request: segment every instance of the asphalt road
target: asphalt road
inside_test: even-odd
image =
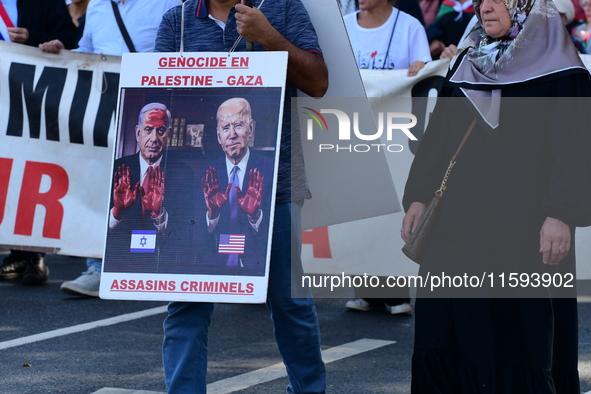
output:
[[[85,268],[84,259],[50,255],[48,259],[51,272],[48,284],[40,287],[26,287],[17,282],[0,282],[1,315],[0,322],[0,394],[50,393],[91,394],[128,393],[143,390],[163,393],[165,389],[160,353],[165,303],[153,302],[111,301],[69,296],[59,290],[60,283],[77,277]],[[385,311],[351,312],[344,309],[345,299],[316,299],[324,353],[335,361],[327,363],[328,393],[409,393],[414,321],[412,315],[394,316]],[[283,393],[288,382],[285,376],[258,384],[244,383],[253,378],[265,381],[265,368],[281,362],[272,334],[272,327],[265,305],[218,304],[214,313],[210,330],[208,384],[217,382],[219,393],[231,392],[249,394]],[[583,393],[591,390],[591,298],[580,302],[580,370]],[[134,318],[133,313],[147,310],[146,317]],[[120,316],[129,320],[113,324],[113,319]],[[218,387],[245,387],[232,392]],[[282,368],[275,368],[275,373],[282,374]]]

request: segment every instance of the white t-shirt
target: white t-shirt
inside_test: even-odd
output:
[[[92,0],[87,7],[85,27],[83,35],[79,43],[79,48],[75,50],[81,52],[100,53],[118,56],[129,51],[117,24],[111,4],[111,0]],[[137,52],[152,52],[157,32],[164,13],[173,6],[182,4],[181,0],[126,0],[124,4],[120,0],[116,0],[123,21]]]
[[[366,28],[360,27],[357,21],[357,12],[346,15],[344,20],[355,58],[360,69],[406,69],[415,61],[419,60],[425,62],[431,61],[428,41],[424,28],[418,20],[410,15],[400,11],[393,7],[391,15],[384,24],[376,28]],[[387,47],[392,36],[390,48]],[[392,37],[393,27],[394,32]]]

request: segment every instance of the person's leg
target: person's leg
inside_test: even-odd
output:
[[[95,297],[99,297],[100,282],[102,263],[102,259],[90,258],[86,259],[87,270],[74,280],[65,282],[60,287],[61,291],[71,295],[78,295]]]
[[[345,306],[347,309],[357,311],[366,311],[387,309],[391,314],[400,314],[412,312],[409,286],[401,287],[395,287],[379,288],[367,287],[354,288],[354,299],[347,302]],[[383,276],[379,276],[380,283],[385,283],[389,277]]]
[[[459,367],[452,301],[448,299],[426,298],[417,297],[415,307],[415,333],[414,350],[412,358],[411,394],[431,394],[460,393],[460,381]],[[471,311],[467,310],[463,312],[469,316]]]
[[[87,258],[86,264],[88,269],[92,269],[93,266],[94,268],[94,272],[102,273],[102,259],[92,258]]]
[[[164,322],[164,338],[162,352],[165,380],[168,393],[198,394],[206,394],[206,388],[208,330],[213,310],[213,303],[177,302],[171,302],[168,306],[168,316]]]
[[[383,300],[387,310],[392,314],[401,314],[408,313],[412,312],[412,309],[410,295],[410,289],[407,285],[406,287],[398,287],[392,288],[392,297]]]
[[[301,235],[300,214],[301,204],[294,203],[290,204],[276,204],[275,213],[267,303],[274,326],[274,335],[291,383],[287,388],[287,393],[324,393],[326,385],[326,373],[320,349],[320,335],[314,303],[308,290],[305,295],[297,294],[307,298],[292,298],[292,285],[295,286],[302,273],[300,254],[301,248]]]
[[[581,392],[578,371],[578,308],[576,298],[561,298],[559,299],[552,299],[554,329],[552,359],[552,374],[557,394],[577,393]]]

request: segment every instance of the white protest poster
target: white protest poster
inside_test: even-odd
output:
[[[120,57],[63,51],[59,55],[49,54],[28,46],[0,41],[0,183],[0,244],[7,248],[30,250],[77,256],[101,257],[103,252],[105,220],[104,210],[111,180],[108,168],[113,156],[115,123],[119,77]]]
[[[100,293],[101,298],[145,300],[262,303],[266,298],[278,160],[288,53],[282,52],[235,53],[172,53],[124,54],[122,62],[117,126],[118,132],[111,179],[111,200],[104,212],[109,217]]]
[[[302,210],[302,229],[309,229],[328,225],[353,221],[397,212],[401,209],[385,156],[383,150],[378,151],[373,146],[373,151],[361,152],[367,146],[378,143],[379,138],[355,142],[339,139],[339,131],[345,132],[349,126],[352,135],[356,126],[364,135],[376,135],[377,129],[348,37],[337,0],[302,0],[314,25],[329,73],[329,88],[322,99],[312,99],[298,91],[297,107],[309,187],[313,197],[305,203]],[[338,114],[324,111],[339,110]],[[321,143],[324,149],[320,150]]]

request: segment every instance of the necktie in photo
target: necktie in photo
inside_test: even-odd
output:
[[[230,179],[229,181],[232,185],[229,194],[230,212],[230,216],[231,222],[235,222],[238,217],[238,205],[237,196],[235,188],[240,186],[238,177],[239,167],[234,165],[230,174]],[[227,266],[238,266],[239,254],[230,254],[228,257]]]
[[[155,169],[151,166],[150,165],[146,171],[146,173],[144,179],[142,183],[142,188],[144,192],[144,194],[148,194],[150,190],[150,181],[151,175],[154,170]],[[142,216],[146,215],[145,214],[145,209],[143,203],[141,204],[142,210]]]
[[[232,186],[229,193],[229,197],[231,212],[231,219],[236,220],[238,216],[238,206],[237,197],[235,189],[236,187],[240,187],[238,175],[239,170],[239,166],[234,166],[231,172],[230,177],[230,182]]]

